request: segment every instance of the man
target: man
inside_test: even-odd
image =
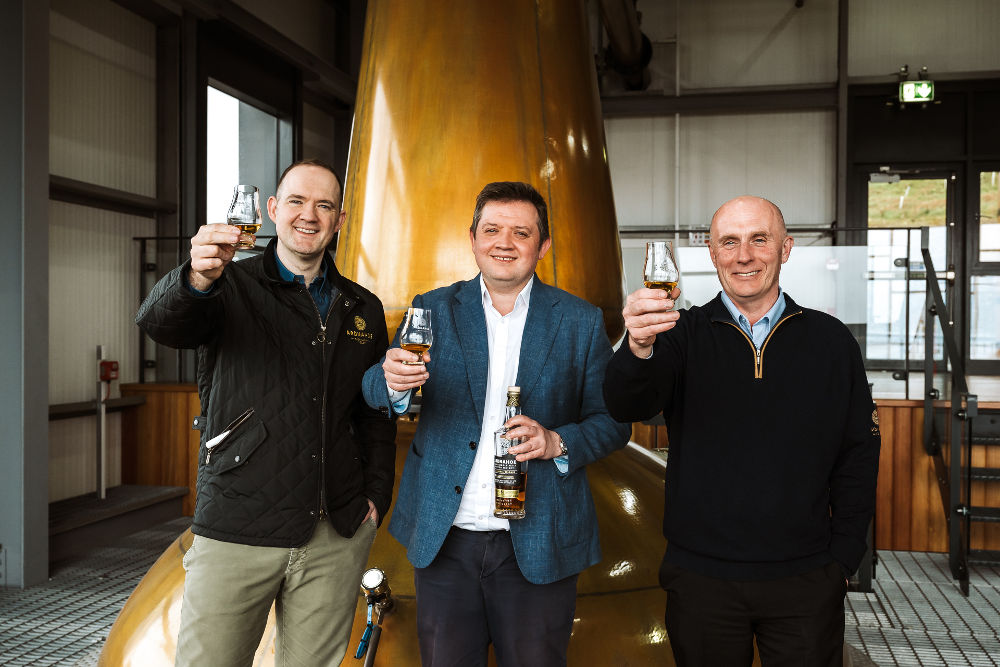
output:
[[[239,228],[220,224],[204,225],[192,239],[190,260],[161,279],[141,307],[135,321],[156,341],[175,347],[198,347],[198,384],[205,424],[199,453],[198,494],[193,524],[194,542],[185,556],[186,578],[177,651],[177,665],[250,665],[273,601],[277,612],[276,665],[339,665],[349,641],[359,582],[379,520],[389,508],[394,474],[395,424],[365,404],[360,391],[363,372],[384,353],[388,343],[382,304],[376,296],[340,275],[326,249],[344,222],[339,181],[330,167],[318,161],[303,161],[286,168],[266,206],[278,233],[261,255],[233,263]]]
[[[660,573],[660,584],[667,590],[666,625],[677,665],[751,665],[755,636],[763,664],[842,665],[846,577],[857,568],[866,548],[867,529],[873,513],[880,442],[876,415],[858,345],[846,327],[832,316],[798,306],[779,286],[779,273],[793,246],[778,207],[763,198],[744,196],[725,203],[712,217],[709,251],[724,291],[703,306],[680,312],[672,310],[680,291],[640,289],[628,296],[624,311],[628,339],[609,364],[603,392],[611,415],[623,421],[639,421],[664,412],[670,440],[665,489],[664,533],[668,542]]]
[[[485,666],[491,641],[499,666],[563,666],[572,629],[578,572],[600,560],[597,524],[585,470],[586,465],[624,446],[630,430],[609,417],[601,397],[601,383],[611,351],[599,309],[565,292],[542,283],[533,273],[551,245],[545,199],[527,183],[489,183],[478,196],[469,236],[480,276],[414,297],[412,306],[432,309],[434,345],[422,358],[426,366],[404,364],[421,358],[398,347],[399,333],[381,365],[374,365],[365,375],[364,392],[370,406],[404,411],[414,388],[423,386],[419,423],[407,459],[389,531],[402,543],[415,570],[418,636],[423,666]],[[509,419],[507,437],[524,439],[510,451],[527,464],[526,517],[517,521],[494,518],[494,432],[502,426],[507,386],[519,385],[523,414]]]

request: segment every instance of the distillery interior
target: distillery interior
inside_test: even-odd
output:
[[[642,286],[646,241],[671,240],[680,274],[680,308],[704,304],[721,290],[707,247],[711,217],[723,201],[753,194],[778,204],[795,243],[780,282],[797,303],[844,322],[860,346],[881,434],[876,506],[863,562],[847,591],[844,665],[1000,666],[1000,36],[1000,1],[984,0],[285,0],[11,0],[0,28],[0,62],[8,85],[0,103],[0,190],[13,211],[2,223],[0,311],[0,665],[173,665],[201,439],[196,352],[159,346],[135,326],[136,311],[157,280],[187,259],[191,238],[203,224],[224,221],[236,184],[255,184],[264,202],[287,164],[306,158],[324,159],[343,176],[346,223],[331,246],[338,270],[382,299],[390,338],[415,294],[476,275],[468,231],[476,194],[489,181],[524,180],[548,201],[553,246],[538,266],[538,278],[599,306],[611,344],[622,343],[624,296]],[[579,575],[569,665],[673,665],[657,574],[663,554],[664,476],[671,440],[662,415],[632,425],[628,446],[588,467],[604,559]],[[403,547],[382,527],[367,562],[386,578],[361,587],[346,664],[418,665],[413,571]],[[397,422],[396,488],[421,413],[418,399]],[[375,650],[354,652],[366,631],[366,600],[383,604]],[[237,260],[257,255],[277,229],[265,210],[255,247],[237,252]],[[255,654],[255,665],[274,665],[273,616]]]

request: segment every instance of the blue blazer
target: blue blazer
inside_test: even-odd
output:
[[[509,522],[519,569],[530,582],[541,584],[563,579],[601,560],[596,514],[586,474],[586,465],[626,445],[631,428],[610,418],[602,397],[603,378],[611,352],[600,309],[564,291],[542,283],[536,275],[522,340],[517,378],[523,413],[562,436],[569,450],[569,470],[562,475],[552,460],[531,460],[527,466],[526,518]],[[452,526],[478,447],[494,443],[479,443],[485,402],[489,355],[479,276],[414,297],[413,306],[432,309],[434,338],[417,431],[409,449],[389,531],[407,550],[408,558],[415,567],[426,567],[433,561]],[[367,370],[363,382],[364,399],[374,408],[390,407],[381,361]],[[399,346],[397,332],[392,347]]]

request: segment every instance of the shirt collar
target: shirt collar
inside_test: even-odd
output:
[[[528,308],[530,301],[530,295],[533,284],[534,276],[532,276],[526,284],[524,288],[520,291],[515,301],[514,312],[520,308]],[[480,286],[484,308],[488,306],[492,308],[492,299],[486,286],[482,276],[480,273]]]
[[[287,282],[296,282],[305,285],[304,275],[299,274],[295,274],[284,265],[275,252],[275,258],[280,277]],[[327,278],[327,264],[325,256],[321,264],[320,270],[312,284],[321,288],[325,285]],[[306,286],[311,287],[312,285]]]
[[[783,290],[779,285],[779,293],[775,302],[769,310],[759,321],[767,320],[768,325],[773,324],[776,319],[783,313],[785,306],[785,298]],[[750,329],[750,324],[746,317],[742,314],[724,290],[720,292],[722,301],[736,323],[745,323],[746,327]]]

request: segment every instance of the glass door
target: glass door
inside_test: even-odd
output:
[[[957,177],[952,170],[894,170],[883,167],[867,173],[867,235],[868,257],[867,320],[862,347],[871,376],[879,377],[878,371],[883,371],[876,394],[905,398],[922,398],[922,387],[911,387],[910,380],[921,382],[927,324],[926,269],[921,251],[921,227],[930,227],[929,251],[946,304],[951,308],[955,279],[953,249],[955,245],[954,207]],[[944,360],[940,328],[934,332],[934,359]]]
[[[978,191],[973,193],[975,204],[973,211],[975,226],[971,235],[971,262],[968,309],[969,317],[969,344],[968,353],[970,374],[1000,376],[1000,278],[1000,164],[987,164],[976,169]]]

